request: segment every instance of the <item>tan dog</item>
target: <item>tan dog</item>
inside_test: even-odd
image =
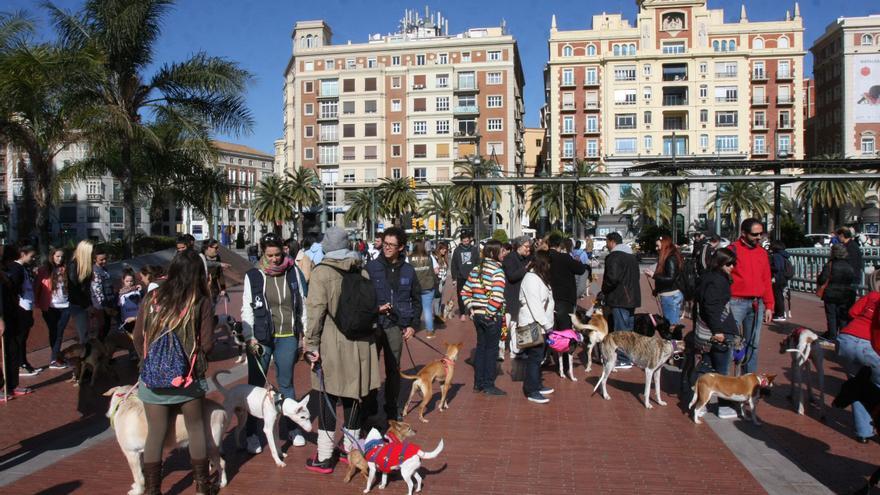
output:
[[[463,343],[446,344],[446,353],[444,357],[431,362],[425,366],[415,375],[408,375],[403,372],[399,373],[402,378],[414,380],[409,397],[403,411],[404,417],[416,407],[408,408],[413,401],[417,390],[421,392],[422,398],[419,408],[419,419],[423,422],[428,422],[424,415],[427,406],[433,394],[432,385],[435,380],[441,381],[441,395],[438,408],[440,412],[448,408],[447,395],[451,386],[456,360]]]
[[[143,404],[138,397],[135,386],[118,386],[110,389],[102,395],[111,397],[110,404],[106,415],[110,420],[120,447],[128,462],[134,481],[127,495],[141,495],[144,491],[144,480],[142,470],[143,461],[142,457],[147,435],[147,423]],[[206,398],[203,405],[203,413],[209,457],[211,461],[211,467],[220,472],[220,486],[224,487],[227,482],[225,462],[221,456],[220,448],[227,416],[221,405]],[[183,416],[177,415],[174,422],[170,424],[164,443],[165,448],[185,447],[188,443],[188,435]]]
[[[450,320],[450,319],[454,318],[455,314],[455,302],[454,298],[448,301],[443,307],[442,316],[444,321]]]
[[[80,376],[82,365],[82,361],[85,354],[85,348],[82,344],[76,343],[61,350],[61,359],[73,369],[73,373],[68,381],[77,385]]]
[[[587,348],[587,361],[585,371],[590,372],[592,368],[593,352],[594,347],[605,339],[609,332],[609,327],[608,322],[604,315],[601,307],[595,307],[589,322],[583,322],[575,312],[570,314],[573,329],[586,335],[584,342]]]
[[[73,367],[73,375],[70,380],[77,386],[81,383],[87,369],[91,369],[90,385],[94,386],[99,371],[105,371],[115,375],[115,371],[110,365],[109,360],[111,356],[107,351],[107,346],[96,338],[91,338],[85,345],[79,344],[74,344],[62,350],[62,358]]]
[[[355,474],[359,472],[367,481],[369,472],[368,464],[361,449],[364,446],[360,445],[358,449],[354,449],[348,453],[348,469],[344,478],[345,483],[349,483]],[[403,441],[417,434],[409,423],[389,420],[389,426],[387,434]]]
[[[757,403],[761,389],[771,388],[776,375],[757,374],[751,373],[737,377],[726,376],[714,373],[708,373],[699,377],[693,388],[695,392],[688,408],[693,408],[693,419],[696,424],[701,424],[700,418],[705,414],[706,406],[714,395],[727,400],[735,401],[740,403],[740,415],[745,418],[743,404],[748,401],[752,422],[756,425],[760,425],[756,412]]]

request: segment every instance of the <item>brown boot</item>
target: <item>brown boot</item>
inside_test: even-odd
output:
[[[162,462],[148,463],[143,463],[143,467],[142,470],[144,478],[144,495],[161,495],[162,467]]]
[[[194,459],[191,461],[193,469],[193,477],[196,489],[196,493],[200,495],[215,495],[218,491],[218,486],[211,480],[210,473],[210,465],[209,461],[206,457],[205,459]]]

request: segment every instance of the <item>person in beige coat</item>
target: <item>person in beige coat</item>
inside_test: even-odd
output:
[[[307,323],[305,346],[310,362],[320,360],[324,378],[323,389],[334,409],[341,402],[344,413],[343,437],[346,452],[352,447],[352,440],[358,438],[363,420],[363,399],[380,386],[380,377],[376,345],[373,339],[362,341],[351,341],[339,331],[329,315],[339,307],[342,281],[342,275],[332,268],[348,271],[361,269],[358,253],[348,250],[348,241],[346,231],[333,227],[326,232],[322,244],[325,254],[324,258],[312,271],[306,303]],[[306,469],[323,474],[333,473],[333,454],[335,443],[336,421],[323,395],[319,400],[322,404],[317,441],[318,450],[315,456],[307,460]],[[312,389],[322,391],[322,386],[317,373],[311,373]]]

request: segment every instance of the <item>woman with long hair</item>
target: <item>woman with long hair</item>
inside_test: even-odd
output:
[[[435,288],[435,273],[432,259],[427,251],[423,240],[419,240],[414,243],[412,253],[407,261],[412,265],[421,289],[420,297],[421,297],[422,312],[426,333],[426,338],[434,338],[434,330],[433,303]]]
[[[187,370],[192,380],[188,385],[174,388],[148,388],[142,379],[138,389],[138,395],[144,406],[147,423],[147,435],[143,455],[143,469],[146,494],[160,494],[163,444],[170,424],[178,412],[183,414],[189,440],[189,449],[197,494],[213,493],[209,478],[209,467],[203,410],[203,399],[207,391],[205,375],[207,368],[207,355],[213,347],[213,306],[209,297],[204,265],[199,255],[191,250],[184,250],[172,259],[165,282],[149,294],[139,310],[133,334],[135,349],[141,356],[143,378],[147,363],[143,360],[156,350],[150,348],[152,344],[169,335],[178,340],[192,369]]]
[[[836,340],[839,332],[849,321],[848,310],[855,300],[856,295],[853,286],[856,280],[856,273],[848,261],[847,249],[844,244],[836,244],[831,247],[829,260],[823,267],[817,279],[817,287],[826,287],[822,296],[825,308],[827,331],[821,336],[830,340]]]
[[[64,332],[70,317],[65,251],[61,248],[54,248],[49,250],[49,256],[41,267],[37,271],[35,289],[36,304],[40,308],[43,318],[47,325],[48,329],[51,354],[49,368],[54,369],[62,369],[67,368],[67,364],[63,362],[60,351]]]
[[[545,334],[554,328],[554,312],[555,306],[551,286],[551,255],[546,251],[538,251],[535,255],[531,264],[531,269],[522,280],[519,295],[520,307],[517,318],[517,327],[527,326],[533,323],[538,323]],[[542,404],[549,402],[545,395],[552,393],[553,389],[543,386],[540,371],[540,367],[544,354],[545,344],[521,350],[525,361],[525,377],[523,383],[523,393],[529,401]]]
[[[497,355],[504,315],[504,291],[506,280],[500,261],[501,243],[493,239],[487,241],[483,249],[481,261],[471,271],[461,291],[463,302],[474,322],[477,334],[477,343],[474,360],[475,379],[474,384],[475,390],[490,395],[507,395],[504,391],[495,386]]]
[[[681,313],[684,296],[680,289],[681,276],[683,272],[683,260],[680,251],[669,236],[663,235],[657,239],[655,245],[659,256],[655,270],[644,270],[647,276],[653,278],[655,283],[654,294],[659,297],[662,314],[669,321],[670,325],[677,325],[681,318]]]
[[[449,250],[448,243],[444,241],[439,241],[436,246],[432,254],[432,259],[436,276],[433,313],[440,321],[445,323],[442,317],[443,313],[442,307],[443,303],[443,290],[445,286],[449,268]]]
[[[78,244],[73,254],[72,259],[67,266],[67,280],[70,318],[74,320],[80,344],[85,344],[89,337],[89,322],[88,311],[91,307],[91,288],[93,276],[93,243],[88,240],[82,240]]]
[[[160,265],[146,265],[141,268],[139,273],[141,281],[145,288],[145,293],[148,293],[157,288],[166,278],[165,268]]]

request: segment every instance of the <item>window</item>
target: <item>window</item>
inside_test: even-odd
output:
[[[662,48],[662,53],[667,54],[681,54],[685,53],[685,41],[678,41],[676,42],[664,42]]]
[[[314,115],[314,104],[310,103],[306,103],[305,105],[304,103],[304,109],[303,111],[304,115],[309,116]]]
[[[365,154],[364,158],[368,160],[375,159],[377,159],[378,156],[377,151],[377,146],[375,145],[368,145],[364,147],[364,154]]]
[[[110,219],[110,223],[124,223],[124,207],[109,207]]]
[[[435,110],[439,112],[442,111],[448,111],[450,106],[450,99],[447,95],[443,97],[437,97],[435,100]]]
[[[400,157],[401,155],[401,145],[392,145],[391,148],[391,156],[394,157]]]
[[[644,124],[649,125],[652,123],[652,112],[650,111],[645,111],[644,114]]]
[[[586,108],[598,108],[599,104],[598,99],[598,91],[587,91],[585,97],[585,104]]]
[[[649,86],[647,86],[643,88],[643,98],[647,101],[649,101],[652,97],[652,88]]]
[[[436,143],[436,158],[449,158],[450,154],[450,149],[448,143]]]
[[[413,177],[416,182],[423,182],[427,181],[427,169],[423,167],[418,167],[413,169]]]
[[[598,116],[594,115],[588,115],[586,119],[586,131],[590,133],[594,133],[598,132]]]
[[[318,164],[336,164],[338,160],[337,159],[337,146],[319,146],[318,151],[319,149]]]
[[[343,171],[343,183],[354,183],[355,181],[355,174],[354,170],[348,169],[344,170]]]
[[[636,138],[615,138],[615,153],[628,153],[632,154],[636,153],[637,142]]]
[[[427,144],[413,144],[413,158],[427,158]]]
[[[652,71],[652,66],[649,64],[644,64],[643,67],[643,76],[647,78],[651,77]]]
[[[700,134],[699,139],[700,147],[704,150],[708,149],[709,143],[709,138],[708,134]]]
[[[392,171],[392,178],[396,179],[400,179],[401,177],[401,169],[397,168],[393,168]]]
[[[501,61],[502,59],[501,51],[488,51],[488,60],[491,61]]]
[[[738,90],[737,86],[716,86],[715,93],[716,101],[722,103],[726,103],[737,102],[738,98]]]
[[[364,126],[364,136],[367,137],[373,137],[377,136],[377,124],[375,123],[366,123]]]
[[[563,117],[563,123],[562,134],[571,134],[575,133],[575,129],[574,118],[573,116],[568,115]]]
[[[754,115],[754,128],[763,129],[767,127],[766,114],[764,111],[756,111]]]
[[[460,135],[471,136],[475,135],[477,131],[476,121],[472,120],[457,120],[458,127],[457,131]]]
[[[367,67],[370,68],[376,68],[377,66],[377,61],[375,57],[372,57],[367,59]]]
[[[791,153],[791,136],[787,135],[777,135],[777,154],[781,156],[787,155]]]
[[[703,84],[699,86],[699,97],[702,98],[707,98],[708,92],[708,86],[704,84]]]
[[[394,134],[400,134],[401,132],[401,122],[392,122],[391,127],[391,133]]]
[[[448,120],[437,120],[436,123],[436,134],[449,134],[450,130],[450,124]]]
[[[486,78],[487,84],[502,84],[502,72],[488,72]]]
[[[448,64],[448,54],[446,53],[440,53],[438,56],[438,63],[441,64]]]
[[[100,222],[100,212],[98,206],[87,206],[87,222]]]
[[[503,155],[503,143],[499,142],[488,142],[487,145],[487,155]]]
[[[766,154],[766,140],[765,136],[761,135],[754,136],[753,149],[753,154]]]
[[[314,159],[314,149],[312,148],[305,148],[304,151],[304,159],[310,160]]]
[[[787,78],[791,77],[791,68],[790,61],[786,60],[779,60],[777,69],[778,73],[777,76],[780,78]]]
[[[614,75],[615,81],[636,81],[636,66],[620,66],[614,68]]]
[[[574,69],[568,68],[567,69],[563,69],[562,74],[562,86],[574,86]]]
[[[597,73],[597,69],[594,67],[590,67],[586,69],[585,84],[594,85],[598,83]]]
[[[353,79],[344,79],[343,82],[343,92],[354,92],[355,90],[355,80]]]
[[[313,93],[314,91],[314,82],[312,81],[305,81],[303,85],[304,89],[303,88],[304,93]]]
[[[401,88],[401,77],[399,76],[395,76],[391,78],[391,86],[393,89],[397,89]]]
[[[425,55],[423,54],[418,54],[420,55],[416,55],[416,64],[417,66],[421,66],[425,65]]]
[[[344,161],[349,160],[355,160],[356,158],[355,151],[355,147],[353,146],[343,146],[342,158]]]
[[[308,61],[304,63],[304,72],[309,72],[314,71],[314,62],[312,61]]]
[[[650,152],[653,142],[652,136],[649,135],[645,135],[643,140],[644,142],[644,147],[646,152]]]
[[[332,119],[337,117],[338,113],[338,102],[334,100],[335,101],[322,101],[319,103],[320,109],[320,118],[325,119]]]
[[[764,40],[761,38],[755,38],[753,41],[753,49],[764,49]]]
[[[435,76],[435,84],[436,88],[447,88],[449,83],[449,78],[448,74],[439,74]]]
[[[636,114],[628,113],[630,114],[615,114],[615,129],[635,129]]]
[[[353,101],[347,101],[343,102],[343,114],[346,115],[354,114],[355,112],[355,102]]]
[[[413,135],[427,135],[427,121],[413,121]]]
[[[586,145],[586,157],[598,157],[598,141],[594,139],[590,139],[592,140],[587,140]]]
[[[573,56],[573,48],[569,45],[567,45],[563,47],[563,51],[562,53],[563,57],[569,57]]]
[[[487,119],[487,131],[503,131],[503,120],[499,118],[495,119]]]
[[[370,114],[376,113],[377,111],[377,101],[375,100],[366,100],[364,103],[364,109],[365,113]]]
[[[570,139],[565,139],[567,140],[563,140],[563,145],[562,158],[574,158],[575,154],[575,145],[574,141]]]
[[[426,110],[426,98],[414,98],[413,101],[413,111],[418,112],[425,112]]]
[[[596,49],[595,45],[591,44],[587,46],[587,55],[590,56],[595,56],[596,54]]]
[[[864,46],[871,45],[873,45],[873,36],[870,34],[864,34],[861,36],[861,40],[860,44]]]
[[[319,129],[320,141],[336,141],[338,137],[338,126],[335,124],[320,124]],[[244,176],[243,179],[247,179]],[[242,174],[245,175],[244,171]]]
[[[876,153],[876,141],[874,136],[868,135],[863,135],[860,140],[861,146],[861,153],[864,155],[872,155]]]
[[[356,68],[356,60],[353,58],[349,58],[347,59],[346,60],[346,69],[351,70]]]
[[[737,77],[737,62],[718,62],[715,64],[716,70],[716,77],[723,78],[733,78]]]
[[[461,61],[467,63],[471,62],[471,53],[469,52],[462,52],[461,57]]]
[[[308,125],[309,126],[304,126],[304,136],[307,138],[313,138],[314,136],[314,126]]]
[[[700,122],[703,123],[707,123],[708,121],[709,115],[709,111],[706,109],[701,109],[700,112]]]
[[[615,104],[620,105],[636,105],[636,89],[624,89],[622,90],[614,90],[614,98]]]
[[[779,112],[778,119],[779,117],[778,124],[780,129],[792,129],[792,124],[791,115],[788,110],[784,110]]]
[[[562,94],[562,106],[564,110],[571,110],[575,109],[574,94],[570,92],[566,92]]]
[[[355,137],[355,124],[343,124],[343,137],[346,138],[351,138]]]
[[[778,39],[777,43],[777,47],[785,49],[790,48],[790,45],[789,38],[785,36],[783,36]]]
[[[366,78],[364,81],[365,85],[365,91],[376,91],[377,87],[377,80],[374,76],[370,78]]]
[[[737,124],[738,118],[738,112],[734,111],[720,111],[716,113],[716,127],[735,127]]]
[[[716,152],[723,153],[738,152],[738,136],[734,135],[720,135],[716,137]]]
[[[397,99],[393,99],[391,103],[391,111],[392,111],[396,112],[401,111],[401,100]]]
[[[491,95],[493,96],[488,96],[487,101],[487,108],[498,108],[502,107],[503,103],[502,96],[498,95]]]
[[[426,86],[426,75],[424,74],[413,75],[413,86],[412,84],[413,89],[424,89]]]
[[[707,73],[708,71],[708,64],[705,62],[701,62],[699,65],[699,72],[703,74]]]
[[[468,90],[477,89],[476,80],[474,72],[462,72],[457,74],[458,76],[458,89],[464,90]]]
[[[399,66],[401,61],[400,56],[396,56],[396,55],[391,57],[391,65],[394,66]]]

